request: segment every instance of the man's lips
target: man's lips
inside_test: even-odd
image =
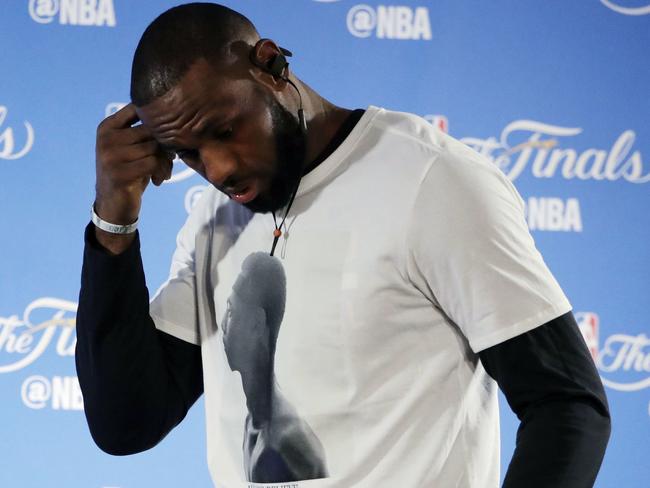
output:
[[[239,185],[236,189],[231,190],[227,190],[228,195],[234,200],[240,204],[244,204],[248,203],[253,200],[258,196],[259,192],[257,185],[252,183],[248,183],[243,185]]]

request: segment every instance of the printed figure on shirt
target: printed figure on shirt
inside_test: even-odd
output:
[[[277,341],[284,314],[286,299],[286,278],[284,270],[279,260],[261,251],[248,256],[243,262],[241,272],[233,287],[222,322],[223,342],[231,371],[240,373],[248,411],[244,428],[243,455],[247,480],[253,482],[282,482],[324,478],[328,476],[323,447],[311,428],[298,414],[289,401],[282,395],[274,371],[274,359]]]

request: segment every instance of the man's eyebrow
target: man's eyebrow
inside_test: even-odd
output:
[[[190,128],[190,132],[199,136],[205,135],[211,131],[222,126],[228,122],[232,117],[230,113],[226,113],[222,111],[217,113],[209,113],[204,116],[199,123]]]

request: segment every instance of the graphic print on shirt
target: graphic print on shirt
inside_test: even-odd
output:
[[[274,370],[276,343],[284,315],[286,300],[286,278],[283,266],[279,260],[262,252],[250,254],[243,262],[241,271],[233,286],[222,323],[224,348],[230,369],[240,374],[248,411],[244,425],[243,456],[246,479],[250,482],[284,482],[326,478],[328,474],[324,450],[320,441],[305,420],[301,419],[294,407],[283,395],[278,384]]]

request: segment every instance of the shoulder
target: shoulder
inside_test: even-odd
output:
[[[476,210],[488,210],[497,205],[505,204],[514,208],[518,211],[523,211],[523,202],[514,185],[502,171],[490,160],[465,144],[449,135],[440,133],[437,139],[439,153],[428,168],[426,174],[423,178],[419,193],[421,198],[427,201],[432,205],[446,205],[463,200],[465,206],[469,206]]]
[[[380,188],[393,194],[393,199],[407,203],[411,200],[429,167],[444,150],[444,133],[422,118],[414,114],[393,111],[371,105],[367,110],[362,131],[350,156],[354,169],[366,172],[361,175],[372,174],[370,178],[363,176],[376,189]]]
[[[470,242],[496,240],[497,233],[505,237],[517,232],[523,237],[529,236],[524,214],[524,202],[513,184],[501,170],[488,159],[458,140],[441,132],[436,140],[440,151],[428,166],[421,180],[412,208],[409,234],[413,243],[421,242],[423,235],[438,235],[442,232],[447,238],[435,242],[458,246],[462,243],[462,248],[467,250]],[[441,257],[447,256],[453,251],[443,246]]]
[[[443,148],[445,135],[440,129],[433,125],[423,118],[415,114],[406,112],[394,111],[379,107],[371,106],[368,109],[372,117],[370,123],[370,130],[380,134],[382,138],[390,139],[392,143],[401,146],[415,146],[435,153],[440,152]]]
[[[374,134],[374,141],[383,142],[383,147],[390,147],[389,152],[399,157],[401,161],[418,161],[425,164],[426,175],[422,177],[422,184],[430,186],[440,186],[442,191],[449,182],[455,182],[478,189],[494,180],[508,187],[511,186],[506,177],[491,161],[465,144],[444,132],[420,116],[411,113],[395,111],[370,106],[369,110],[372,114],[369,133],[370,137]]]

